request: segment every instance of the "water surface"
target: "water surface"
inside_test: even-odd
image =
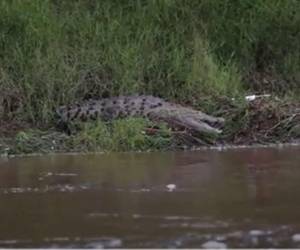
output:
[[[280,148],[237,149],[222,151],[206,151],[155,153],[39,156],[8,159],[0,159],[0,247],[81,247],[86,248],[163,247],[300,247],[300,148],[294,147]]]

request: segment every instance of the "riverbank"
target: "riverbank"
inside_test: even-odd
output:
[[[44,128],[37,128],[29,125],[13,124],[6,124],[6,126],[1,126],[2,132],[0,139],[0,155],[8,155],[42,153],[87,152],[138,151],[173,150],[184,149],[207,148],[212,147],[219,148],[240,146],[263,145],[269,145],[291,143],[298,143],[300,139],[300,104],[290,100],[282,100],[268,96],[266,97],[258,97],[254,99],[246,101],[242,104],[234,105],[238,101],[232,100],[227,103],[223,102],[223,108],[214,114],[222,116],[227,120],[222,134],[215,138],[192,134],[185,131],[173,131],[164,124],[157,124],[141,118],[132,118],[116,120],[110,123],[105,123],[101,121],[75,124],[71,135],[57,131],[54,127]]]
[[[169,1],[165,0],[114,2],[109,0],[97,1],[87,1],[75,0],[70,3],[63,1],[16,1],[2,0],[0,7],[0,154],[12,154],[36,152],[93,151],[163,150],[196,146],[200,143],[211,145],[240,145],[259,144],[294,141],[299,137],[300,53],[300,2],[283,0],[223,1]],[[104,123],[79,125],[80,129],[70,136],[56,131],[54,111],[57,107],[93,98],[100,98],[133,94],[141,94],[157,96],[174,103],[189,106],[215,116],[223,116],[227,121],[222,134],[217,138],[204,138],[187,134],[181,131],[171,131],[163,124],[158,125],[142,119],[130,119],[109,124]],[[266,95],[271,97],[245,101],[246,95]]]

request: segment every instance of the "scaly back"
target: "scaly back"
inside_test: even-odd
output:
[[[146,117],[150,115],[152,110],[162,108],[160,107],[171,105],[165,101],[160,98],[151,96],[118,96],[120,97],[106,98],[98,100],[88,100],[84,102],[73,105],[59,107],[56,111],[59,117],[60,121],[65,122],[69,122],[75,120],[80,120],[82,121],[99,119],[104,120],[110,120],[118,118],[130,117],[134,117],[138,116],[142,117]]]
[[[218,134],[222,132],[217,128],[225,123],[224,119],[211,116],[194,109],[165,101],[160,98],[151,96],[121,96],[119,97],[107,98],[99,100],[90,100],[73,105],[60,107],[56,111],[59,117],[58,127],[64,130],[68,130],[68,124],[70,121],[77,120],[85,121],[89,119],[94,119],[109,120],[126,117],[134,117],[138,116],[143,117],[147,117],[152,120],[158,120],[166,122],[171,127],[180,127],[192,131],[196,131],[202,133],[207,133]]]

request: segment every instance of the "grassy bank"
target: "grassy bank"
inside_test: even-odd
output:
[[[300,2],[296,0],[203,0],[199,1],[181,0],[138,0],[134,1],[88,0],[60,1],[54,0],[2,0],[0,6],[0,128],[11,129],[6,124],[17,124],[16,128],[29,127],[48,129],[54,126],[53,110],[60,105],[95,97],[102,97],[135,93],[156,95],[173,101],[192,106],[213,114],[233,116],[225,112],[229,104],[235,110],[243,110],[245,103],[241,101],[246,93],[269,93],[280,97],[297,99],[300,87]],[[138,121],[134,125],[139,129],[144,122]],[[107,146],[108,149],[118,149],[122,146]],[[232,103],[232,98],[238,101]]]

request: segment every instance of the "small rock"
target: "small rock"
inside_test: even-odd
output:
[[[224,243],[215,241],[208,241],[204,243],[204,245],[203,243],[201,247],[207,249],[226,249],[227,247],[228,246]]]
[[[292,240],[295,242],[300,242],[300,234],[295,234],[292,236]]]
[[[260,236],[264,235],[264,232],[261,230],[252,230],[248,233],[252,236]]]
[[[166,186],[166,187],[170,193],[171,192],[174,191],[176,189],[176,185],[174,184],[169,184],[167,185]]]
[[[250,96],[246,96],[245,99],[248,101],[252,101],[256,99],[256,95],[248,95]]]

